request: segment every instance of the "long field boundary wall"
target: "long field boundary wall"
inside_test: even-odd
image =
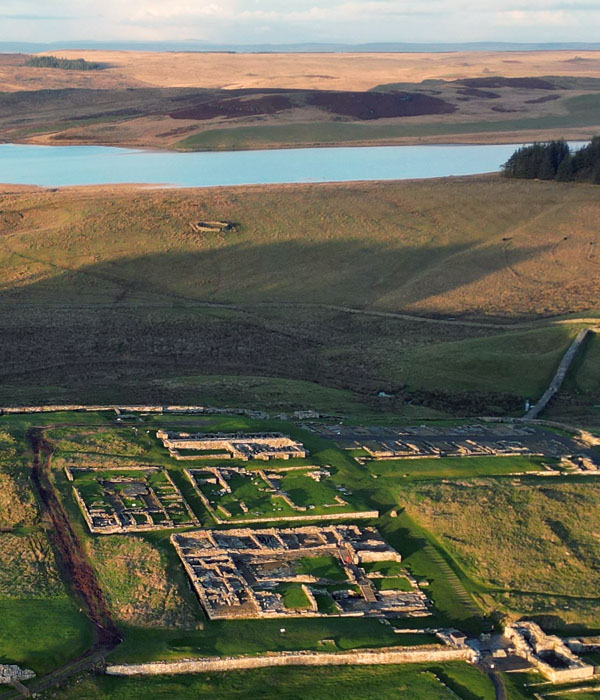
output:
[[[0,406],[0,414],[24,414],[47,413],[76,411],[85,412],[101,412],[112,411],[118,414],[122,412],[140,413],[177,414],[234,415],[242,415],[257,419],[268,419],[270,415],[262,411],[242,408],[217,408],[204,406],[162,405],[130,405],[116,404],[94,405],[66,404],[58,404],[54,405],[24,406]]]
[[[462,660],[471,661],[475,660],[476,653],[470,648],[454,648],[437,646],[412,647],[373,649],[338,653],[332,652],[313,652],[305,651],[272,653],[258,656],[220,657],[209,657],[183,660],[176,662],[156,662],[136,664],[109,665],[106,669],[107,675],[125,676],[148,675],[181,674],[250,669],[277,666],[363,665],[373,665],[438,662]]]
[[[525,419],[535,419],[544,409],[552,398],[558,391],[564,380],[568,370],[581,346],[587,337],[592,331],[589,329],[582,329],[578,334],[564,355],[554,376],[548,388],[537,402],[524,416]]]

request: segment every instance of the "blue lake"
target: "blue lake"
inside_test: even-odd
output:
[[[0,183],[36,185],[49,187],[102,184],[137,183],[182,187],[203,187],[229,185],[415,179],[476,174],[497,171],[514,151],[518,145],[438,145],[375,147],[310,148],[254,151],[184,153],[91,146],[49,146],[0,144]]]

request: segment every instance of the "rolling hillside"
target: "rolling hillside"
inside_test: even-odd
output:
[[[540,394],[579,325],[554,326],[550,316],[594,316],[600,296],[600,206],[596,186],[507,181],[491,176],[419,182],[178,190],[137,190],[129,188],[84,188],[53,191],[5,187],[0,202],[0,297],[7,312],[2,318],[2,400],[51,401],[77,391],[94,401],[110,395],[116,384],[123,395],[143,400],[191,400],[206,376],[270,376],[311,382],[353,392],[366,406],[381,388],[395,394],[394,408],[421,405],[431,410],[483,411],[487,408],[519,413],[523,398]],[[199,233],[192,225],[214,219],[234,222],[232,231]],[[573,391],[598,392],[596,371],[580,366],[577,376],[586,378],[583,387],[572,383]],[[435,322],[376,316],[371,312],[425,316]],[[340,306],[369,313],[351,315]]]

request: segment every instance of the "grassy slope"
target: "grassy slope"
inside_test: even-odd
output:
[[[592,246],[596,241],[600,208],[594,186],[512,181],[481,177],[419,182],[240,188],[175,192],[118,193],[87,190],[2,197],[0,269],[4,298],[39,303],[134,303],[141,305],[179,301],[211,301],[248,304],[262,302],[306,302],[340,304],[369,309],[440,314],[514,317],[583,311],[596,304],[600,286]],[[239,229],[227,234],[194,234],[189,225],[201,218],[221,218],[239,222]],[[579,273],[587,274],[585,287],[573,278]]]
[[[544,616],[548,626],[582,623],[590,629],[597,629],[600,624],[600,602],[599,592],[588,569],[598,557],[599,551],[594,537],[580,525],[585,520],[593,530],[599,490],[597,480],[540,482],[523,480],[521,484],[512,484],[504,480],[477,481],[470,483],[405,485],[403,489],[395,488],[409,515],[439,538],[442,547],[459,562],[467,587],[483,596],[490,596],[501,609],[523,614]]]
[[[2,318],[2,402],[53,401],[75,396],[90,401],[126,400],[261,405],[286,409],[313,405],[324,410],[354,409],[347,388],[364,396],[353,404],[357,414],[366,410],[364,395],[407,385],[410,390],[504,392],[533,397],[541,392],[573,332],[565,328],[509,333],[487,329],[442,326],[349,314],[307,307],[263,306],[263,302],[333,303],[357,307],[435,315],[518,318],[563,313],[584,313],[598,304],[600,284],[592,242],[597,242],[600,208],[594,187],[505,181],[494,177],[422,182],[332,186],[305,186],[135,193],[125,190],[6,194],[1,198],[0,295],[10,312]],[[237,231],[224,235],[197,235],[189,224],[201,218],[226,218],[240,223]],[[200,309],[193,304],[206,301],[239,303],[240,309]],[[597,373],[585,363],[585,392],[597,391]],[[252,379],[248,374],[307,381],[311,383]],[[407,415],[420,416],[414,406],[401,404]],[[247,379],[225,379],[233,374],[245,374]]]

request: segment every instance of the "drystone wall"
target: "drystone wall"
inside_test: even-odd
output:
[[[471,661],[475,660],[476,653],[470,648],[450,648],[452,647],[432,646],[371,649],[338,653],[334,652],[316,652],[304,651],[271,653],[258,656],[218,657],[209,657],[183,660],[176,662],[158,662],[134,664],[109,665],[106,669],[106,674],[119,676],[181,674],[250,669],[274,666],[362,665],[370,665],[441,662],[458,660]]]
[[[589,329],[582,329],[578,334],[564,355],[554,376],[549,387],[535,405],[526,413],[524,417],[530,420],[536,418],[544,409],[554,395],[558,392],[573,361],[576,355],[586,338],[592,331]]]
[[[24,414],[47,413],[71,411],[94,412],[108,411],[134,413],[198,414],[211,415],[244,415],[251,418],[260,419],[269,419],[269,414],[262,411],[242,408],[218,408],[202,406],[194,406],[172,405],[167,406],[149,405],[124,405],[118,404],[96,405],[63,404],[59,405],[23,406],[0,406],[0,414]]]
[[[10,684],[16,681],[20,682],[34,678],[36,674],[31,669],[23,669],[16,665],[10,664],[0,664],[0,684]]]

